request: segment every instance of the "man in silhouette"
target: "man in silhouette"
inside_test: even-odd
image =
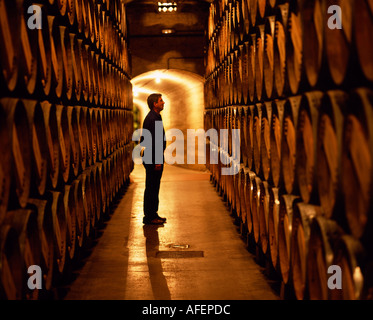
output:
[[[143,122],[143,130],[146,129],[151,135],[151,147],[143,144],[144,140],[142,135],[141,145],[145,148],[145,152],[149,152],[151,148],[151,161],[142,161],[146,170],[146,180],[144,196],[144,213],[143,224],[152,224],[159,225],[163,224],[166,220],[158,215],[159,197],[160,184],[163,171],[164,161],[164,151],[166,147],[166,143],[164,138],[165,134],[162,119],[160,113],[163,109],[165,104],[162,99],[162,95],[158,93],[154,93],[148,96],[147,102],[150,110]]]

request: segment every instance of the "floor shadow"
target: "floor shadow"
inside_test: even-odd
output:
[[[151,284],[154,297],[155,300],[170,300],[171,298],[170,292],[167,283],[167,281],[163,273],[162,263],[160,258],[156,258],[156,253],[159,249],[159,243],[158,228],[163,227],[158,225],[144,225],[143,227],[144,235],[146,239],[146,251],[148,267]]]

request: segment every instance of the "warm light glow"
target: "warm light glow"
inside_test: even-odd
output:
[[[172,12],[177,11],[177,3],[175,2],[158,2],[158,11],[161,12]]]

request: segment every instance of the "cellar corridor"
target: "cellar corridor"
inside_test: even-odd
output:
[[[122,198],[117,203],[110,219],[106,222],[103,233],[98,239],[89,256],[83,260],[83,266],[74,272],[75,280],[61,291],[64,295],[62,299],[73,300],[165,300],[245,300],[249,299],[262,300],[278,299],[277,293],[270,286],[259,266],[254,260],[254,256],[247,250],[234,224],[224,201],[219,197],[210,181],[210,173],[186,169],[175,166],[166,165],[162,179],[160,195],[160,215],[167,217],[168,221],[162,226],[142,225],[143,214],[144,170],[141,165],[136,165],[130,177],[131,182]]]

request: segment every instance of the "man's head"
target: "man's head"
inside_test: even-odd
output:
[[[150,109],[153,110],[158,113],[163,110],[164,102],[162,99],[162,95],[158,93],[154,93],[148,96],[147,102]]]

